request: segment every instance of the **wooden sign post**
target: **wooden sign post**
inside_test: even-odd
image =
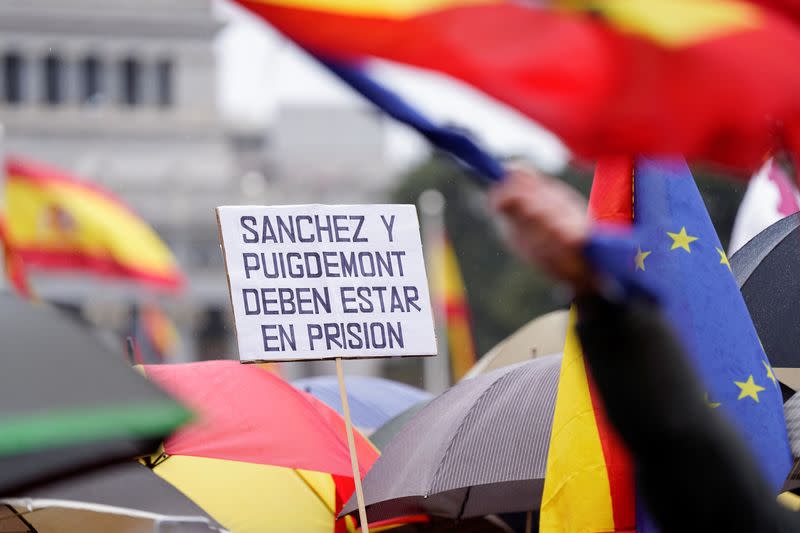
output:
[[[411,205],[351,205],[329,206],[315,204],[291,206],[226,206],[217,208],[220,239],[226,266],[231,302],[234,313],[240,360],[244,363],[335,359],[362,529],[368,533],[368,524],[341,359],[436,355],[436,340],[416,209]]]
[[[357,499],[359,514],[359,522],[364,533],[369,533],[369,527],[366,513],[366,509],[356,448],[346,389],[342,359],[336,357],[336,368],[340,394],[345,422],[347,439],[351,461],[351,465],[354,477],[355,490]]]

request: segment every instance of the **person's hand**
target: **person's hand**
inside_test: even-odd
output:
[[[510,168],[507,177],[491,189],[489,195],[490,203],[494,210],[502,215],[508,224],[510,244],[519,255],[530,263],[540,267],[554,277],[571,285],[576,292],[583,292],[594,286],[594,277],[582,253],[583,247],[589,237],[590,225],[585,202],[581,196],[567,184],[529,169],[516,167]]]

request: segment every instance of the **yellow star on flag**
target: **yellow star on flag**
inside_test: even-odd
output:
[[[720,256],[720,264],[727,266],[730,272],[731,270],[732,272],[731,266],[730,264],[727,256],[723,250],[719,248],[716,248],[716,249]]]
[[[777,381],[772,368],[771,367],[766,361],[762,360],[762,364],[763,364],[766,370],[767,376],[773,383],[773,384],[777,386]]]
[[[740,400],[746,397],[751,397],[754,401],[759,402],[758,393],[766,389],[754,383],[753,377],[754,376],[750,375],[746,382],[741,382],[735,381],[734,383],[741,389],[739,395],[737,399]]]
[[[704,397],[706,405],[709,407],[713,409],[717,408],[722,404],[719,402],[711,402],[709,398],[709,394],[706,392]]]
[[[645,271],[645,263],[644,265],[645,259],[653,252],[649,251],[642,251],[640,246],[636,253],[635,259],[636,269],[639,270]]]
[[[679,233],[667,232],[668,236],[673,239],[671,250],[681,248],[691,254],[690,242],[691,243],[699,239],[698,238],[687,234],[685,227],[682,227]]]

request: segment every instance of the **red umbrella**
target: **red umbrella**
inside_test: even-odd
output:
[[[151,461],[155,472],[177,487],[226,527],[236,531],[284,531],[286,527],[309,531],[345,531],[345,523],[334,518],[352,493],[354,485],[343,419],[334,411],[309,395],[296,389],[273,373],[253,365],[244,365],[234,361],[209,361],[175,365],[145,365],[146,375],[200,414],[197,422],[179,431],[164,442],[163,453]],[[362,436],[356,433],[356,445],[362,477],[378,457],[377,450]]]

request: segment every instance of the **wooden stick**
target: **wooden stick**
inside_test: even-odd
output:
[[[532,511],[527,511],[526,515],[526,519],[525,532],[528,533],[532,533],[532,521],[533,523]]]
[[[126,351],[128,358],[129,364],[132,366],[136,365],[135,347],[134,340],[132,336],[127,336],[125,342]]]
[[[359,512],[359,520],[362,533],[369,533],[369,528],[368,524],[359,468],[354,436],[345,383],[344,378],[342,359],[337,357],[336,360],[336,367],[340,394],[344,415],[347,438],[349,449]]]

